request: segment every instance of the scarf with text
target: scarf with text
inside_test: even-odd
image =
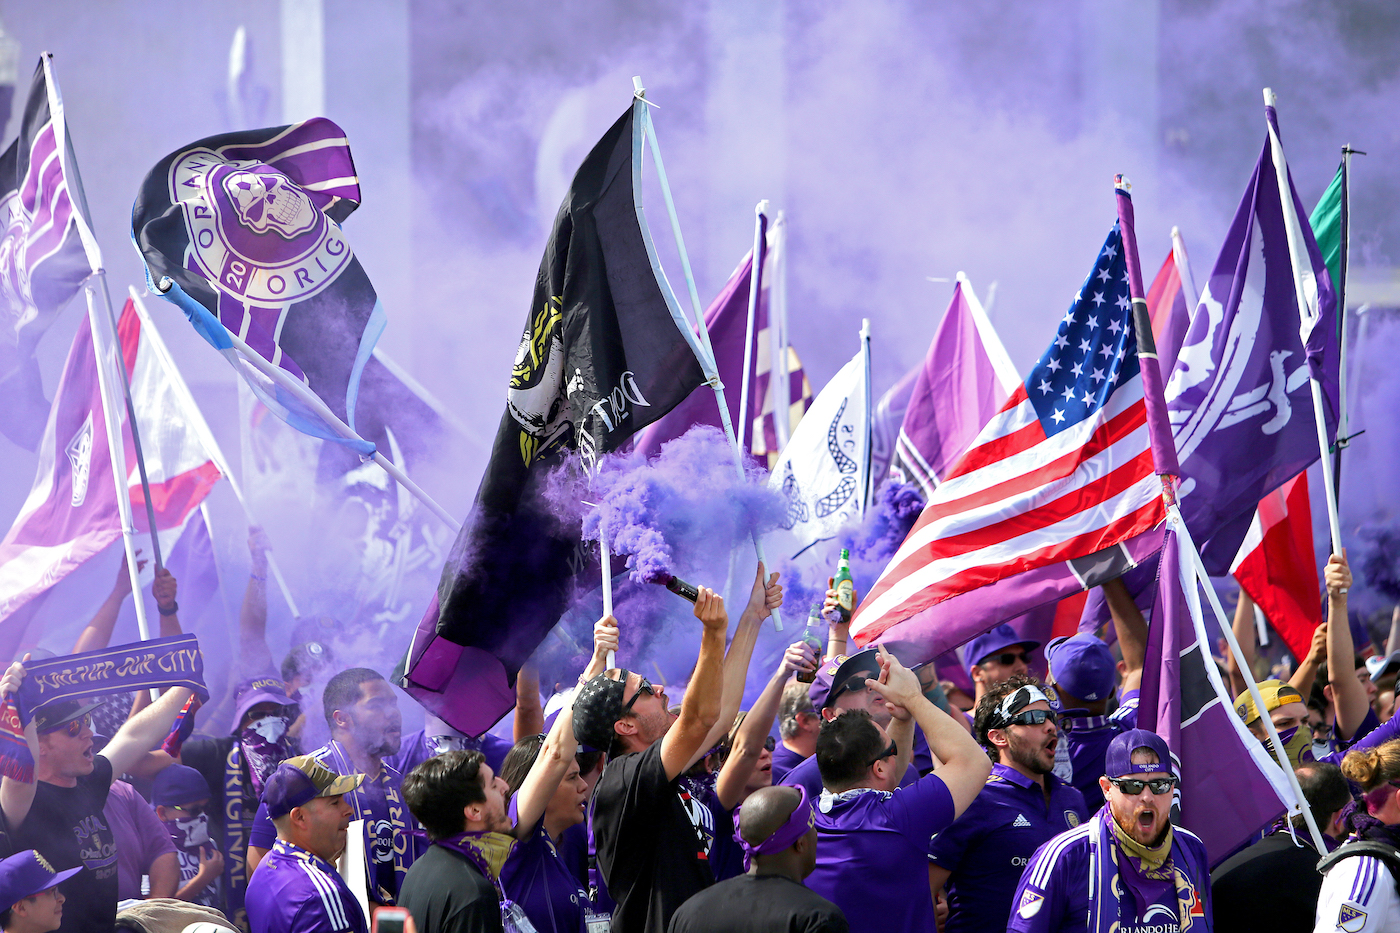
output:
[[[1195,929],[1207,929],[1202,901],[1194,885],[1178,867],[1185,861],[1174,857],[1179,846],[1170,823],[1163,841],[1154,847],[1147,847],[1135,841],[1119,826],[1106,805],[1091,818],[1089,872],[1089,933],[1111,933],[1119,925],[1121,909],[1127,905],[1132,915],[1143,919],[1151,905],[1161,899],[1175,901],[1180,933]],[[1122,905],[1126,893],[1130,903]]]

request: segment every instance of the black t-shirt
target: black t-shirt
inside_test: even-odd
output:
[[[676,910],[669,925],[669,933],[816,933],[848,933],[848,922],[839,907],[791,879],[776,875],[757,876],[745,874],[716,884],[692,897]]]
[[[1279,831],[1238,853],[1212,871],[1211,883],[1214,929],[1226,933],[1238,930],[1267,930],[1276,933],[1312,931],[1323,878],[1316,868],[1319,857],[1310,844],[1295,845],[1287,831]]]
[[[211,791],[209,811],[212,832],[216,827],[221,834],[225,819],[225,790],[227,782],[227,758],[237,739],[232,735],[219,737],[193,736],[183,744],[180,757],[181,763],[198,771],[205,779]],[[246,813],[246,821],[250,823],[257,806],[257,798],[247,777],[247,770],[245,765],[242,770],[245,800],[252,800],[252,809]]]
[[[434,844],[409,868],[397,897],[397,905],[411,912],[418,930],[439,933],[502,933],[503,927],[499,902],[494,886],[477,868],[460,855]]]
[[[98,933],[114,929],[117,897],[117,857],[115,837],[103,814],[113,777],[112,766],[107,758],[97,755],[92,773],[78,778],[75,787],[63,787],[43,781],[37,782],[35,796],[27,816],[15,836],[20,850],[32,848],[49,861],[57,872],[80,866],[86,869],[62,884],[61,889],[66,896],[60,933]]]
[[[661,756],[661,739],[642,752],[628,754],[609,762],[596,787],[591,806],[598,862],[610,893],[617,903],[612,920],[612,933],[665,933],[672,914],[683,902],[715,882],[708,863],[707,842],[714,832],[712,812],[701,802],[683,798],[680,779],[668,780]]]

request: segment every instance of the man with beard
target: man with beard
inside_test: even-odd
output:
[[[151,795],[156,817],[163,823],[175,848],[179,867],[179,886],[174,896],[179,899],[222,910],[221,879],[225,859],[210,829],[210,806],[212,794],[207,782],[197,770],[183,765],[172,765],[158,774],[152,785]]]
[[[1026,933],[1085,931],[1092,933],[1146,933],[1154,930],[1205,933],[1212,929],[1209,864],[1202,840],[1180,827],[1173,827],[1168,818],[1177,779],[1171,770],[1170,755],[1164,738],[1145,730],[1132,729],[1114,738],[1107,749],[1101,786],[1107,805],[1085,823],[1051,839],[1037,850],[1026,868],[1016,892],[1008,930]]]
[[[929,851],[931,888],[948,887],[949,913],[943,933],[956,933],[1002,926],[1009,914],[1017,884],[1031,855],[1048,839],[1087,820],[1088,815],[1082,794],[1053,774],[1059,734],[1048,697],[1032,677],[1018,675],[986,691],[976,707],[975,737],[995,763],[984,789],[953,825],[933,838]]]
[[[254,818],[267,779],[281,762],[298,752],[287,731],[296,714],[296,705],[286,693],[282,679],[271,675],[244,680],[236,689],[232,734],[216,737],[195,736],[183,743],[179,763],[197,770],[210,790],[208,812],[211,835],[225,856],[221,889],[227,916],[245,930],[244,896],[254,866],[245,861]]]
[[[393,904],[402,880],[422,846],[413,836],[418,827],[401,796],[402,775],[385,761],[401,748],[402,720],[394,690],[379,672],[366,668],[351,668],[334,675],[327,683],[321,699],[332,740],[310,756],[335,774],[365,774],[364,782],[345,798],[353,810],[353,820],[365,820],[367,877],[371,899],[381,904]],[[248,861],[253,870],[271,847],[275,837],[265,804],[259,809],[250,835]]]

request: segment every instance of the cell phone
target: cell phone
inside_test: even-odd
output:
[[[406,909],[394,907],[381,907],[375,911],[373,920],[372,933],[404,933],[409,913]]]

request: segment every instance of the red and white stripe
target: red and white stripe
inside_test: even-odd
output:
[[[879,631],[945,599],[1031,569],[1086,556],[1154,527],[1165,518],[1160,482],[1153,471],[1141,378],[1136,376],[1116,390],[1103,408],[1081,423],[1048,438],[1021,384],[932,496],[924,512],[855,615],[851,634]]]

